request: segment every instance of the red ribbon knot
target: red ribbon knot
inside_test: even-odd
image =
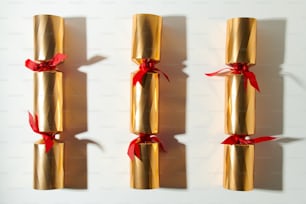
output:
[[[260,91],[259,86],[255,75],[253,72],[249,71],[249,67],[247,64],[235,63],[236,64],[231,64],[231,68],[225,68],[215,71],[217,72],[209,73],[204,74],[207,76],[215,76],[221,73],[223,73],[224,70],[228,70],[232,72],[234,74],[243,74],[245,78],[244,82],[244,86],[247,87],[247,82],[249,79],[251,86],[253,86],[259,93]]]
[[[140,143],[144,143],[149,142],[147,143],[154,142],[152,143],[156,142],[158,143],[161,149],[161,150],[165,152],[165,149],[163,145],[157,136],[153,135],[140,133],[138,137],[130,142],[130,144],[128,148],[128,152],[127,153],[131,160],[135,159],[134,158],[134,155],[140,159],[141,154],[140,149],[138,144]]]
[[[38,117],[39,116],[35,115],[35,119],[30,112],[29,114],[28,112],[29,116],[29,122],[32,129],[35,133],[42,135],[44,141],[46,152],[50,152],[49,151],[53,146],[54,142],[53,141],[55,138],[55,133],[50,133],[40,132],[39,130],[38,121]]]
[[[54,57],[49,60],[38,62],[38,63],[29,59],[28,58],[25,62],[25,66],[31,70],[34,71],[39,71],[37,72],[45,71],[49,71],[56,70],[56,66],[58,65],[65,60],[67,56],[63,54],[59,53],[54,56]]]
[[[270,136],[264,136],[252,139],[250,138],[246,138],[249,136],[243,135],[236,135],[234,134],[225,139],[221,144],[228,144],[232,145],[237,144],[241,144],[245,145],[258,143],[272,140],[276,139],[276,137]]]
[[[169,78],[166,73],[165,73],[159,69],[155,67],[156,62],[149,59],[143,59],[141,62],[140,66],[139,64],[139,69],[136,73],[133,78],[133,86],[135,86],[137,82],[141,83],[142,85],[143,79],[144,77],[147,72],[153,72],[158,73],[164,75],[165,78],[169,81],[170,81]]]

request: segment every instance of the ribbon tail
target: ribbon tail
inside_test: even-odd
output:
[[[134,154],[135,144],[134,140],[135,141],[134,139],[129,145],[127,153],[131,160],[133,160]]]
[[[161,70],[157,68],[154,68],[154,71],[161,73],[167,80],[169,82],[170,82],[170,78],[169,77],[166,73]]]
[[[62,62],[67,58],[67,55],[59,53],[55,55],[52,60],[51,66],[56,66]]]
[[[224,140],[221,144],[230,144],[231,145],[236,143],[235,136],[231,135],[233,136],[230,136]]]
[[[141,158],[140,157],[141,155],[140,148],[138,144],[139,143],[135,143],[134,152],[135,156],[139,158],[140,160]]]
[[[29,112],[28,113],[29,119],[29,123],[31,127],[34,132],[39,133],[38,122],[38,118],[36,114],[34,119],[33,115]]]
[[[132,83],[134,87],[137,83],[137,82],[141,83],[144,75],[145,75],[146,72],[141,70],[140,70],[134,75],[133,80],[133,82]]]
[[[33,71],[36,71],[37,69],[37,64],[33,61],[29,59],[28,58],[25,62],[25,66],[29,69]]]
[[[259,86],[255,75],[253,72],[246,72],[245,75],[248,80],[249,80],[251,85],[259,92],[260,92]]]
[[[138,157],[139,159],[140,157],[140,150],[138,144],[137,146],[138,142],[138,139],[140,138],[135,138],[137,139],[132,140],[128,148],[128,149],[127,153],[131,160],[135,159],[134,158],[134,155]]]
[[[54,142],[53,143],[54,135],[50,134],[42,134],[45,145],[45,152],[49,152],[53,146]]]
[[[260,137],[252,139],[253,143],[259,143],[267,141],[270,141],[276,139],[276,137],[270,136],[262,136],[264,137]]]
[[[205,73],[205,75],[211,77],[211,76],[215,76],[221,73],[223,73],[224,70],[231,70],[231,68],[224,68],[222,69],[221,69],[211,73]]]
[[[167,74],[161,71],[160,71],[167,80],[169,83],[170,81],[170,79]]]

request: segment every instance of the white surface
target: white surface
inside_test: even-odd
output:
[[[42,1],[2,0],[0,4],[0,60],[0,91],[1,95],[0,108],[1,133],[0,142],[0,203],[6,204],[45,203],[61,204],[132,203],[175,203],[179,204],[216,203],[267,203],[271,204],[306,203],[306,150],[305,146],[306,84],[305,58],[306,48],[306,0],[270,0],[204,1],[198,0],[180,1],[168,0],[142,1],[80,0]],[[73,165],[70,176],[80,170],[84,170],[78,174],[81,178],[71,178],[72,189],[45,191],[36,191],[32,189],[32,143],[40,137],[33,133],[28,125],[27,112],[32,106],[32,73],[24,67],[24,60],[33,57],[32,15],[43,13],[55,14],[67,18],[67,43],[69,57],[64,66],[66,98],[66,111],[73,119],[67,130],[77,158],[81,161],[78,167]],[[223,132],[223,111],[224,79],[220,77],[205,78],[202,74],[224,67],[224,52],[226,19],[239,16],[250,16],[258,19],[258,50],[257,65],[252,69],[257,75],[262,92],[257,95],[257,135],[274,135],[287,139],[258,145],[256,149],[256,190],[249,192],[238,192],[230,191],[222,189],[222,170],[223,148],[219,143],[227,136]],[[126,154],[128,144],[135,136],[129,132],[129,83],[130,73],[138,68],[130,59],[132,15],[136,13],[152,13],[164,16],[164,34],[162,63],[158,66],[167,72],[172,80],[170,84],[162,80],[161,98],[162,112],[160,138],[165,141],[168,151],[167,155],[163,154],[161,158],[163,166],[163,188],[151,191],[133,190],[129,188],[129,159]],[[73,189],[78,185],[84,188],[88,184],[86,189]],[[87,140],[95,142],[101,146],[92,144]]]

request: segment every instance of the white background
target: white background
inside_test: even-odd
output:
[[[306,203],[306,149],[305,145],[306,129],[305,119],[306,111],[306,73],[305,68],[306,38],[306,0],[300,0],[210,0],[188,0],[184,1],[164,0],[52,0],[0,0],[0,91],[1,95],[0,108],[1,135],[0,140],[0,204],[16,204],[53,203],[57,204],[140,203],[176,203],[180,204],[199,203],[247,203],[251,204],[264,203],[274,204],[291,203]],[[220,143],[226,136],[223,131],[224,77],[205,77],[202,73],[211,72],[224,67],[224,54],[226,19],[241,16],[258,18],[258,36],[257,65],[252,68],[257,76],[261,91],[257,96],[257,135],[274,135],[282,138],[277,141],[256,145],[255,174],[255,190],[248,192],[238,192],[222,189],[222,173],[223,147]],[[32,189],[33,143],[41,137],[32,132],[28,124],[27,111],[32,109],[33,75],[24,65],[25,58],[33,58],[33,30],[32,15],[47,13],[66,17],[66,52],[69,57],[61,68],[65,76],[65,133],[63,137],[66,142],[66,190],[38,191]],[[160,137],[164,142],[168,152],[161,155],[161,188],[156,190],[134,190],[129,188],[129,159],[126,153],[129,142],[136,136],[129,132],[129,93],[130,73],[138,68],[130,59],[132,18],[134,13],[152,13],[164,16],[162,59],[158,67],[168,73],[171,83],[161,80],[161,100]]]

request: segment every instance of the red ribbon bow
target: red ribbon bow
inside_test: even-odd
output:
[[[48,133],[40,132],[39,130],[38,121],[38,117],[39,116],[35,115],[35,120],[31,113],[29,113],[29,122],[31,127],[34,132],[42,135],[45,145],[46,152],[47,152],[51,149],[53,145],[53,141],[55,138],[55,134],[53,133]]]
[[[233,67],[229,68],[225,68],[215,71],[217,72],[209,73],[204,74],[207,76],[214,76],[218,74],[223,72],[224,70],[228,70],[232,71],[233,74],[243,74],[245,77],[244,84],[246,88],[247,86],[247,81],[249,80],[251,85],[259,92],[260,92],[259,86],[255,75],[253,72],[249,71],[249,67],[247,64],[243,64],[238,63],[230,65]]]
[[[133,86],[135,86],[137,82],[142,83],[144,75],[148,72],[153,72],[162,73],[167,80],[170,81],[168,76],[164,72],[159,69],[155,67],[155,62],[147,59],[143,59],[139,67],[139,71],[134,75],[133,80]]]
[[[264,136],[252,139],[246,139],[246,135],[232,135],[230,136],[224,140],[221,144],[231,144],[229,145],[238,144],[242,144],[246,145],[249,144],[253,144],[268,141],[276,139],[276,137],[270,136]]]
[[[131,160],[133,160],[135,154],[139,159],[141,155],[140,149],[138,143],[149,142],[157,142],[163,151],[165,151],[164,147],[158,137],[154,135],[146,134],[142,134],[141,132],[137,138],[131,141],[129,147],[128,146],[128,151],[127,153]]]
[[[34,71],[39,71],[37,72],[46,71],[51,71],[56,69],[56,66],[65,60],[67,56],[63,54],[59,53],[52,58],[52,59],[45,61],[40,62],[38,63],[33,61],[29,59],[28,58],[25,62],[25,66],[31,70]]]

